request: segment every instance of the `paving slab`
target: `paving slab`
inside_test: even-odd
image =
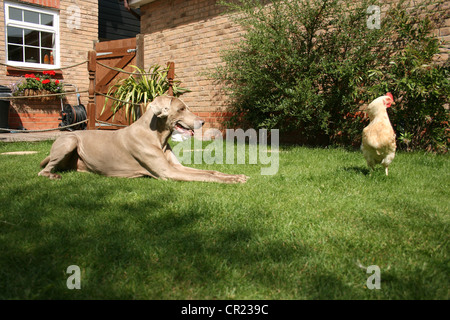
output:
[[[25,132],[27,131],[18,132],[0,133],[0,142],[11,142],[28,141],[33,142],[37,141],[54,140],[60,136],[69,133],[69,131],[53,130],[55,131],[37,132]]]

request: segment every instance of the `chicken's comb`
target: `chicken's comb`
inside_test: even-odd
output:
[[[393,95],[389,92],[385,94],[387,95],[385,96],[389,96],[387,97],[391,98],[392,101],[394,101]]]

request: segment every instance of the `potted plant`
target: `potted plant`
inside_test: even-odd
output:
[[[111,107],[113,114],[116,114],[119,110],[124,109],[125,114],[129,122],[134,121],[147,110],[141,110],[141,105],[145,106],[155,98],[168,92],[169,88],[169,81],[167,77],[169,68],[162,68],[158,65],[151,66],[147,71],[136,66],[130,65],[137,71],[126,78],[119,80],[116,84],[109,88],[102,112],[103,113],[109,100],[108,97],[114,98]],[[176,79],[172,83],[173,95],[178,96],[191,90],[178,86],[182,82]]]

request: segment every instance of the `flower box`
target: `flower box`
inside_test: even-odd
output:
[[[13,97],[21,97],[13,100],[10,106],[9,119],[9,128],[14,129],[38,130],[47,129],[57,129],[60,123],[61,101],[61,97],[58,93],[63,93],[63,87],[59,80],[51,78],[56,75],[54,71],[43,71],[42,73],[32,74],[27,74],[14,85],[12,89],[13,93]]]
[[[56,75],[55,71],[43,71],[42,73],[36,74],[25,74],[24,79],[20,79],[19,82],[13,85],[12,92],[13,90],[13,96],[33,96],[63,93],[63,87],[59,80],[51,78]]]

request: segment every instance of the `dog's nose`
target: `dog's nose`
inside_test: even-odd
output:
[[[194,124],[194,128],[197,129],[201,128],[204,125],[205,121],[199,118],[196,120],[195,120]]]

